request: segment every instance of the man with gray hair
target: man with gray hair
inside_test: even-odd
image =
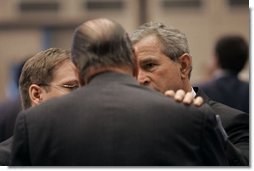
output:
[[[137,67],[130,40],[125,30],[116,22],[106,19],[94,19],[86,22],[79,26],[74,33],[72,48],[72,58],[79,71],[83,87],[72,93],[56,100],[47,102],[21,113],[17,119],[12,152],[12,165],[36,165],[61,166],[65,165],[90,166],[159,166],[228,165],[224,149],[225,142],[217,124],[214,113],[210,112],[205,104],[201,107],[206,113],[201,112],[198,108],[177,103],[161,94],[138,84],[134,77],[137,75]]]
[[[249,165],[249,118],[248,114],[212,100],[203,93],[202,90],[197,87],[192,87],[190,80],[192,65],[192,59],[185,34],[178,30],[172,27],[168,27],[159,22],[150,22],[144,24],[132,33],[131,38],[137,59],[139,68],[138,79],[141,85],[143,85],[162,93],[173,94],[173,92],[168,90],[172,90],[176,91],[181,88],[180,95],[175,98],[182,99],[184,95],[184,92],[188,92],[186,97],[194,96],[201,96],[204,100],[216,113],[221,119],[224,128],[228,137],[228,142],[226,147],[228,159],[231,165]]]

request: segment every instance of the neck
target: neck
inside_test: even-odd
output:
[[[133,72],[130,67],[124,66],[120,66],[122,67],[91,67],[88,71],[86,75],[85,82],[85,84],[88,84],[92,79],[94,77],[99,74],[107,72],[116,72],[125,74],[133,76]]]
[[[183,88],[184,91],[187,92],[191,92],[192,91],[192,87],[190,81],[188,80],[186,80],[183,85],[184,85]]]

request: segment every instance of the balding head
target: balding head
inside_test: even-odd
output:
[[[123,28],[117,23],[113,21],[106,19],[96,19],[94,20],[90,20],[84,23],[78,27],[74,33],[73,39],[72,50],[72,57],[73,61],[80,70],[81,79],[86,80],[88,70],[92,68],[111,67],[118,67],[127,66],[133,69],[134,67],[134,57],[132,49],[131,43],[127,34]]]
[[[109,39],[116,26],[118,24],[106,19],[96,19],[98,20],[94,20],[88,21],[84,23],[80,26],[79,26],[78,30],[83,34],[90,36],[90,38],[96,41],[101,40]],[[120,30],[123,32],[125,31],[120,27],[119,30],[120,32]]]

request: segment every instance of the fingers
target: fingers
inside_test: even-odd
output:
[[[182,102],[185,96],[185,92],[181,89],[179,90],[177,90],[175,96],[174,97],[177,102]]]
[[[168,97],[174,97],[175,95],[175,94],[174,90],[168,90],[163,94],[166,95]]]
[[[204,102],[204,99],[201,97],[200,96],[196,97],[193,101],[193,104],[198,107],[202,106]]]
[[[194,98],[192,92],[187,92],[185,96],[184,95],[183,103],[188,105],[192,104]]]
[[[192,92],[189,92],[185,93],[185,91],[181,89],[176,91],[172,90],[167,90],[164,94],[168,97],[174,98],[176,100],[174,101],[180,102],[187,105],[192,105],[192,104],[196,106],[197,107],[199,107],[203,105],[204,104],[204,100],[203,98],[199,96],[197,97],[193,97],[193,96]]]
[[[182,102],[183,101],[185,96],[185,92],[184,91],[180,89],[181,90],[177,90],[176,92],[173,90],[167,90],[164,94],[168,97],[172,97],[173,98],[178,102]],[[186,101],[188,101],[187,98]]]

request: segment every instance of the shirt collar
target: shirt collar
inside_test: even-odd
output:
[[[192,94],[194,98],[196,96],[196,92],[194,90],[192,86]]]

